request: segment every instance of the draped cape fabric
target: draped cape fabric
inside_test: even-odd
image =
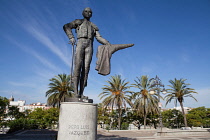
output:
[[[131,47],[135,44],[114,44],[112,45],[100,45],[98,48],[97,53],[97,57],[96,68],[95,68],[98,72],[100,74],[105,76],[106,75],[110,74],[110,72],[111,66],[110,61],[112,54],[119,50],[124,49],[130,47]]]

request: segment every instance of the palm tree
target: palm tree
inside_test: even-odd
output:
[[[130,93],[132,92],[130,91],[126,90],[130,88],[130,86],[128,86],[129,82],[125,82],[125,80],[122,80],[120,75],[114,75],[116,76],[111,76],[111,78],[109,78],[109,81],[105,81],[109,84],[108,85],[104,85],[103,90],[103,92],[99,94],[100,100],[103,99],[102,103],[104,108],[106,109],[107,107],[111,108],[112,111],[114,107],[115,108],[116,108],[118,112],[118,125],[119,129],[121,129],[121,125],[122,109],[126,109],[126,104],[132,105],[131,101],[130,100],[128,95],[125,94]]]
[[[167,90],[169,94],[165,96],[166,101],[166,105],[174,99],[175,101],[175,105],[177,105],[177,101],[179,102],[181,107],[184,119],[185,128],[186,126],[187,128],[187,123],[186,116],[184,110],[183,104],[184,100],[184,97],[191,97],[197,101],[193,96],[191,93],[198,93],[193,90],[195,89],[189,88],[188,89],[188,85],[191,85],[184,82],[188,79],[182,79],[182,78],[179,80],[178,81],[175,77],[174,81],[172,80],[171,80],[168,82],[172,85],[167,85],[172,88]]]
[[[47,101],[49,105],[51,105],[55,107],[56,105],[56,107],[60,107],[60,103],[64,101],[66,97],[71,97],[72,95],[73,88],[72,87],[70,83],[70,76],[65,74],[59,74],[54,78],[50,79],[51,83],[49,85],[49,89],[46,93],[46,97],[48,97]]]
[[[138,114],[142,114],[142,115],[144,119],[144,129],[146,129],[146,119],[148,114],[151,113],[157,113],[158,111],[158,98],[157,98],[159,95],[155,93],[156,94],[149,94],[150,89],[152,89],[153,80],[151,79],[149,79],[149,77],[145,75],[144,75],[139,78],[138,76],[136,81],[135,79],[135,84],[131,84],[134,85],[132,86],[139,89],[139,91],[138,92],[134,92],[133,96],[132,94],[132,99],[134,100],[134,104],[133,108],[138,111]]]

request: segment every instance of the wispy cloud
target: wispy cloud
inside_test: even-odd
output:
[[[45,79],[49,79],[48,80],[52,78],[56,75],[58,74],[58,73],[51,71],[50,71],[46,69],[41,69],[41,71],[39,67],[36,67],[38,68],[34,68],[36,69],[35,72],[40,79],[40,80],[43,79],[44,79],[45,82]]]
[[[206,98],[210,96],[210,88],[202,88],[204,89],[199,89],[195,91],[199,94],[194,94],[195,98],[197,99],[199,103],[207,103],[210,108],[209,99],[210,98]]]
[[[22,32],[26,31],[29,35],[27,36],[27,40],[33,40],[35,39],[42,44],[36,47],[44,47],[46,48],[61,60],[65,65],[69,67],[71,63],[71,53],[70,48],[67,44],[67,36],[65,42],[64,40],[65,34],[62,30],[62,27],[57,27],[59,24],[58,20],[53,12],[47,7],[40,10],[40,7],[37,7],[37,5],[29,4],[26,9],[26,7],[17,2],[13,2],[19,10],[18,11],[13,9],[9,13],[5,13],[5,17],[9,18],[12,22],[7,24],[11,24],[11,30],[21,29],[21,33]],[[39,51],[34,51],[37,49],[31,49],[35,47],[30,45],[25,45],[27,41],[25,40],[18,40],[19,47],[24,45],[26,46],[21,48],[31,54],[41,62],[46,65],[50,68],[55,70],[56,69],[48,59],[39,53]],[[8,35],[9,37],[7,38],[10,38],[14,35]],[[16,24],[15,29],[13,25],[15,22]],[[63,34],[59,35],[61,31]],[[12,40],[13,43],[16,40]],[[11,14],[14,13],[16,14]],[[51,23],[50,25],[48,24]]]
[[[29,7],[27,8],[24,7],[18,3],[16,3],[19,10],[18,17],[13,15],[13,14],[8,15],[8,17],[17,23],[16,25],[20,27],[29,34],[28,38],[31,39],[36,39],[39,43],[43,44],[41,46],[45,47],[60,59],[64,62],[65,65],[70,66],[71,60],[70,47],[66,45],[68,40],[64,41],[63,36],[65,36],[65,34],[62,30],[62,25],[61,27],[57,27],[59,24],[58,20],[59,21],[53,13],[49,8],[44,8],[41,10],[36,6],[32,4],[27,6]],[[40,56],[37,56],[38,59],[40,59]],[[62,32],[64,34],[59,34]],[[44,12],[45,14],[42,13]],[[50,25],[48,24],[51,23]]]
[[[184,53],[182,53],[181,56],[182,61],[187,63],[190,62],[190,56],[188,54]]]
[[[40,62],[46,67],[49,69],[54,70],[52,71],[57,71],[57,72],[61,70],[57,67],[47,59],[45,59],[47,58],[40,55],[40,54],[31,48],[23,44],[19,43],[16,41],[11,39],[11,37],[7,39],[9,40],[14,43],[14,44],[20,48],[24,51],[36,58]]]
[[[157,65],[156,63],[152,62],[146,65],[143,65],[141,68],[141,73],[145,74],[149,74],[156,70],[158,66]]]
[[[141,69],[142,73],[150,73],[154,70],[152,68],[147,66],[143,66]]]
[[[210,107],[209,98],[208,98],[210,95],[210,88],[202,88],[204,89],[199,89],[195,91],[199,93],[197,94],[191,94],[197,99],[197,103],[194,99],[190,98],[186,98],[184,103],[186,106],[193,107],[197,107],[204,106],[209,108]]]
[[[55,16],[53,18],[53,13],[50,13],[50,9],[48,12],[49,16],[43,16],[43,11],[38,11],[41,9],[38,9],[32,5],[27,8],[17,4],[18,9],[21,9],[17,16],[10,14],[8,16],[12,21],[16,23],[16,28],[13,26],[11,26],[11,31],[13,28],[15,32],[19,28],[24,35],[25,32],[28,36],[25,38],[14,39],[12,35],[3,34],[9,41],[32,57],[36,58],[40,63],[40,65],[33,65],[33,71],[30,72],[36,74],[28,75],[22,79],[21,78],[18,82],[14,80],[6,82],[11,86],[11,91],[5,91],[4,94],[7,97],[12,95],[21,99],[27,100],[29,103],[39,101],[45,102],[46,98],[44,98],[48,87],[47,86],[49,83],[49,79],[60,73],[64,71],[61,67],[65,66],[69,67],[71,62],[71,54],[70,48],[67,44],[67,36],[64,40],[65,34],[62,30],[62,26],[61,28],[54,25],[59,25]],[[60,61],[52,61],[54,56],[58,57],[58,60],[61,60],[59,66],[55,65]],[[25,40],[30,40],[35,41],[40,45],[35,46],[30,42]],[[52,53],[51,57],[49,59],[49,53]],[[48,23],[53,23],[49,26]],[[45,52],[44,50],[40,47],[44,47]],[[59,35],[61,31],[63,34]],[[58,28],[62,31],[56,29]],[[31,91],[29,90],[34,89]]]
[[[121,75],[121,78],[124,79],[125,77],[124,72],[124,68],[122,66],[118,65],[117,64],[113,70],[114,65],[113,67],[112,65],[111,71],[112,69],[111,73],[112,71],[117,75]],[[114,76],[114,75],[113,74],[113,76]]]
[[[23,83],[10,81],[8,83],[13,86],[26,87],[30,87],[35,88],[36,86],[34,84],[30,83]]]
[[[43,32],[40,28],[35,26],[36,25],[30,24],[27,25],[23,27],[36,39],[46,47],[52,52],[56,55],[68,66],[70,66],[70,61],[69,61],[71,57],[69,56],[63,55],[65,54],[62,50],[61,48],[63,47],[57,47],[59,46],[55,44],[52,40],[52,39],[47,36],[45,32]]]

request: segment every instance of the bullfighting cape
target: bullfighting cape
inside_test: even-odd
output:
[[[100,74],[105,76],[106,75],[110,74],[111,65],[110,62],[112,54],[119,50],[124,49],[130,47],[131,47],[135,44],[115,44],[111,45],[100,45],[98,48],[97,53],[97,57],[96,68],[95,68],[98,72]]]

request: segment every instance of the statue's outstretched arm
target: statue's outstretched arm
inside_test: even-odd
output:
[[[96,35],[95,36],[98,42],[104,45],[110,45],[109,41],[108,41],[101,36],[99,32],[100,31],[96,31]]]

